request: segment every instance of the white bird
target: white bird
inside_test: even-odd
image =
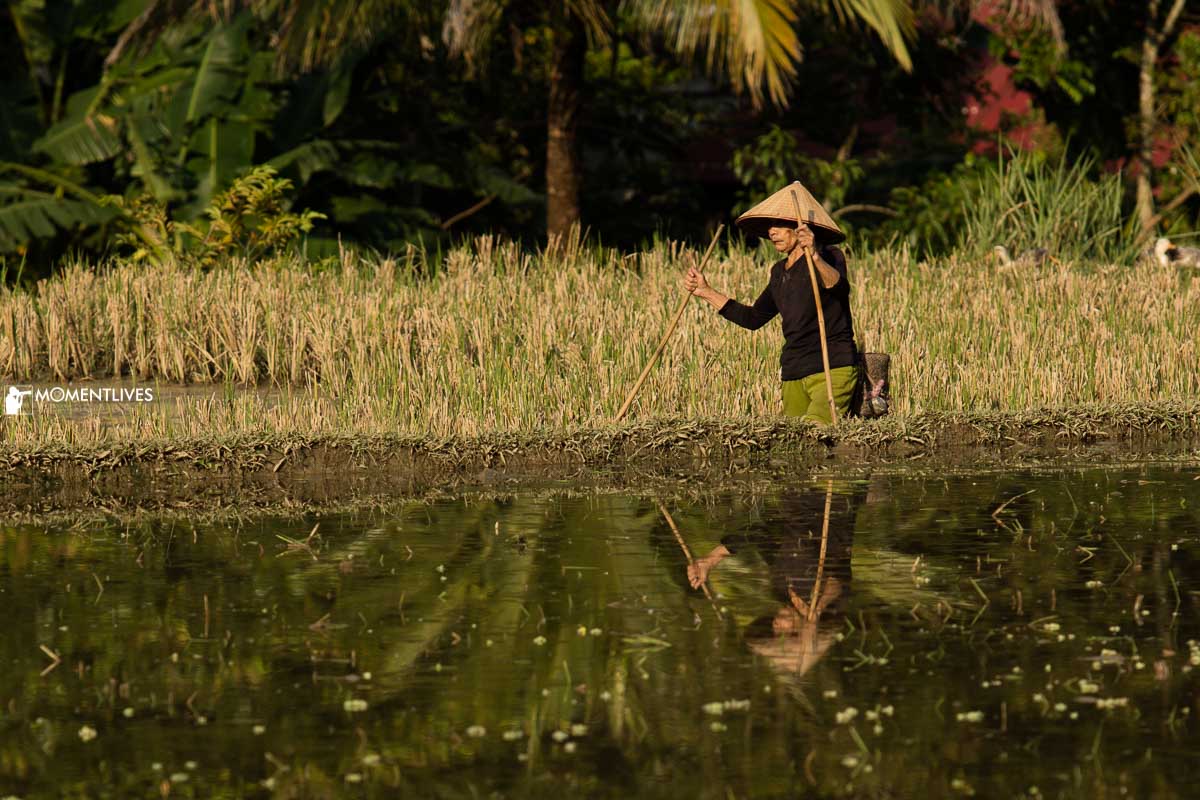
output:
[[[1166,237],[1161,237],[1156,241],[1154,251],[1156,259],[1161,266],[1173,265],[1179,267],[1200,267],[1200,248],[1178,246],[1172,243]]]
[[[993,248],[993,252],[1000,262],[1002,266],[1007,267],[1015,266],[1024,267],[1040,265],[1048,259],[1054,260],[1047,248],[1039,248],[1027,250],[1020,255],[1016,260],[1012,259],[1008,250],[1004,245],[998,245]]]

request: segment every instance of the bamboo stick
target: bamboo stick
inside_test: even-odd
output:
[[[615,418],[618,422],[625,416],[635,397],[662,353],[670,337],[678,324],[687,305],[692,296],[691,292],[686,292],[668,327],[656,349],[647,363]],[[710,257],[724,228],[720,223],[700,263],[698,270],[702,272]]]
[[[805,246],[804,253],[808,266],[813,292],[818,321],[823,366],[831,417],[831,424],[836,424],[838,418],[834,399],[830,364],[823,311],[814,259],[811,249]],[[798,230],[803,223],[800,205],[797,194],[794,189],[790,192],[796,213]]]

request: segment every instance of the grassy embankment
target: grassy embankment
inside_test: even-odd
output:
[[[695,253],[665,244],[632,257],[588,246],[543,255],[486,237],[449,253],[435,269],[419,251],[393,259],[344,258],[340,267],[317,272],[287,262],[198,273],[181,268],[73,267],[29,293],[0,289],[0,374],[11,381],[60,383],[124,374],[143,381],[225,383],[228,390],[182,410],[165,403],[133,408],[121,421],[65,420],[50,414],[3,420],[0,444],[9,463],[34,463],[53,458],[205,449],[218,455],[239,442],[247,453],[322,442],[401,443],[443,454],[513,452],[538,446],[591,459],[697,437],[718,448],[816,439],[812,427],[780,422],[777,362],[781,336],[776,322],[753,335],[729,324],[696,300],[622,427],[611,421],[680,299],[680,270]],[[850,256],[854,311],[860,346],[893,354],[893,417],[884,421],[850,421],[837,429],[836,440],[869,444],[908,439],[997,438],[1031,427],[1074,435],[1107,430],[1168,429],[1195,435],[1200,404],[1200,280],[1167,268],[1068,263],[1013,269],[958,258],[920,264],[900,250]],[[714,286],[749,303],[762,288],[771,255],[736,249],[718,252],[706,274]],[[271,397],[247,389],[272,387]]]

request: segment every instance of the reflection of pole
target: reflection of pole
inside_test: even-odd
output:
[[[656,500],[659,510],[663,515],[681,548],[690,567],[694,564],[694,560],[689,549],[676,524],[664,505],[660,501]],[[705,595],[714,605],[714,608],[720,617],[719,609],[716,608],[715,601],[708,587],[706,582],[702,582],[701,587]]]
[[[817,618],[818,601],[823,573],[824,563],[826,556],[831,512],[832,494],[832,481],[829,481],[827,489],[825,503],[821,542],[816,576],[813,588],[812,597],[806,617],[811,621]]]

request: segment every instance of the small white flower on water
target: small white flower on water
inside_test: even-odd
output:
[[[445,566],[441,564],[440,564],[434,569],[439,573],[444,573],[445,571]]]
[[[493,640],[488,638],[485,642],[485,647],[489,648],[493,646]]]
[[[1097,580],[1090,580],[1085,583],[1086,588],[1099,588],[1103,585],[1101,581]]]
[[[1048,673],[1052,671],[1052,665],[1048,663],[1044,665],[1044,670],[1047,674]]]
[[[171,783],[186,783],[189,779],[188,774],[183,772],[178,772],[171,774],[169,779]]]
[[[198,765],[196,761],[192,760],[185,761],[185,768],[190,771],[194,771]]]
[[[727,728],[722,722],[718,721],[713,721],[710,725],[710,731],[717,733],[724,732]]]
[[[1065,703],[1061,702],[1054,703],[1054,710],[1060,713],[1066,711],[1067,707]]]
[[[878,711],[874,710],[867,710],[864,714],[865,719],[868,721],[877,721],[879,717]]]
[[[359,698],[352,698],[344,701],[343,706],[344,710],[348,712],[361,712],[367,710],[368,705],[366,700]]]
[[[266,731],[266,726],[262,724],[255,724],[252,728],[252,733],[257,736],[263,735]]]
[[[891,705],[887,705],[880,709],[883,714],[890,717],[894,715],[894,707]]]
[[[125,707],[122,712],[125,718],[132,718],[135,713],[135,709],[132,707]]]
[[[828,689],[823,692],[823,697],[826,699],[835,699],[838,695],[838,691],[835,689]]]
[[[956,719],[959,721],[974,723],[980,723],[983,719],[983,712],[978,710],[971,710],[973,711],[961,712],[956,715]]]
[[[1050,632],[1058,632],[1061,628],[1061,624],[1054,622],[1048,622],[1043,626],[1045,631]]]
[[[1101,698],[1096,701],[1097,708],[1106,710],[1120,707],[1124,707],[1128,705],[1128,698],[1124,697],[1116,697],[1112,698]]]
[[[1081,679],[1078,684],[1079,693],[1089,694],[1096,693],[1100,688],[1098,684],[1086,679]]]
[[[574,753],[576,749],[576,742],[569,742],[564,745],[564,752],[569,753]]]
[[[718,701],[712,701],[714,702],[707,703],[702,706],[704,712],[711,715],[721,715],[724,711],[724,707],[722,703]]]
[[[519,729],[511,729],[503,732],[501,737],[505,741],[515,741],[523,738],[523,731]]]
[[[604,690],[599,695],[600,699],[605,702],[609,701],[611,698],[611,694],[608,690]]]
[[[276,785],[276,780],[272,777],[268,777],[260,782],[261,786],[269,791],[273,791]]]
[[[560,730],[555,730],[551,735],[552,739],[556,742],[560,743],[563,742],[569,738],[569,734],[567,732]]]
[[[1113,625],[1108,627],[1111,634],[1118,634],[1120,631],[1120,625]]]
[[[586,724],[576,723],[571,726],[570,732],[572,736],[579,737],[587,736],[588,731],[588,727]]]
[[[587,635],[587,630],[586,626],[580,625],[576,631],[578,636],[583,637]]]
[[[550,693],[549,689],[544,688],[540,691],[543,697],[547,697],[551,694]]]
[[[152,762],[151,767],[152,771],[158,772],[162,770],[163,766],[160,762]]]
[[[877,722],[873,729],[874,734],[877,736],[882,734],[884,729],[882,725]]]
[[[372,673],[368,671],[362,673],[362,679],[366,681],[372,680]]]
[[[533,639],[533,643],[538,646],[542,646],[546,644],[547,640],[544,636],[538,635]]]
[[[469,737],[476,738],[483,738],[486,734],[486,728],[479,725],[473,725],[467,728],[466,732]]]
[[[97,738],[98,734],[95,728],[85,724],[79,729],[78,734],[79,738],[84,742],[89,742]]]
[[[355,772],[345,774],[345,781],[349,783],[354,783],[356,784],[362,782],[363,778],[362,774]]]
[[[1078,718],[1078,712],[1072,711],[1069,715],[1069,719],[1073,720],[1077,720]]]
[[[528,761],[528,753],[522,752],[517,754],[517,761],[523,763]]]
[[[381,758],[379,754],[375,753],[368,753],[362,757],[362,763],[366,766],[372,767],[377,766],[381,763]]]
[[[599,636],[602,634],[602,630],[597,627],[593,627],[595,628],[591,628],[589,632],[591,636]]]
[[[198,715],[195,721],[198,726],[203,726],[207,724],[207,720],[206,716],[202,715]]]
[[[847,708],[836,713],[835,718],[837,724],[846,724],[853,720],[857,716],[858,712],[856,708],[852,707],[847,707]]]
[[[842,765],[850,769],[857,767],[860,762],[858,757],[854,755],[847,755],[841,761]]]

